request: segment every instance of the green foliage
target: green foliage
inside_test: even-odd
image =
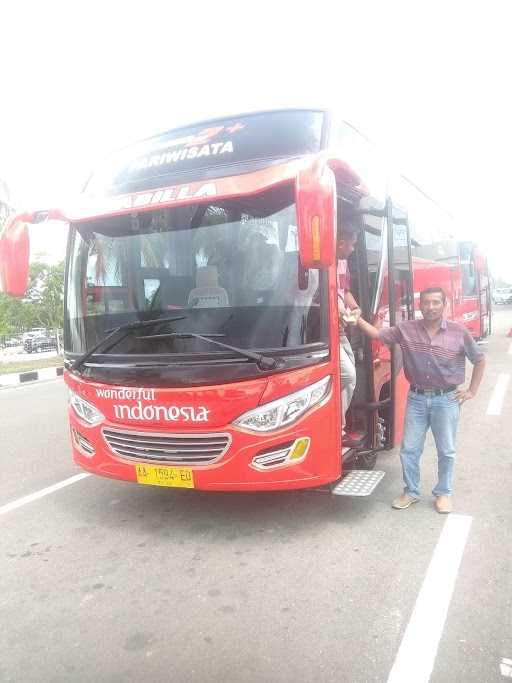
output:
[[[27,327],[27,308],[24,302],[19,299],[12,298],[0,293],[0,335],[12,335],[19,331]]]
[[[12,298],[0,293],[0,335],[8,335],[35,327],[44,327],[50,330],[62,329],[63,319],[64,262],[55,265],[51,265],[40,262],[35,262],[30,265],[29,283],[26,298],[22,300]]]

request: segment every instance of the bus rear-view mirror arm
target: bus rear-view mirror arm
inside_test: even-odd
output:
[[[373,208],[357,208],[352,211],[355,215],[359,215],[361,216],[368,215],[376,217],[385,217],[387,214],[385,209]]]
[[[354,213],[358,215],[368,215],[376,217],[387,217],[387,212],[385,208],[382,209],[378,208],[369,208],[363,208],[355,209]],[[408,225],[408,220],[407,216],[397,216],[393,215],[393,225]]]
[[[30,244],[28,228],[28,224],[36,224],[50,220],[57,220],[68,221],[61,211],[54,209],[49,210],[19,213],[9,217],[0,235],[0,291],[10,296],[17,297],[24,297],[28,286],[30,251]]]

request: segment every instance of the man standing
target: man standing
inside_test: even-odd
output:
[[[350,224],[346,224],[339,230],[337,242],[337,250],[338,264],[337,268],[338,288],[338,305],[340,325],[340,354],[342,398],[342,419],[343,445],[348,446],[357,445],[345,434],[345,418],[355,390],[356,382],[356,371],[354,355],[348,338],[346,334],[346,325],[356,323],[361,313],[360,309],[351,291],[351,280],[347,262],[347,258],[353,253],[357,239],[357,232]]]
[[[436,498],[435,505],[438,513],[449,513],[452,509],[451,496],[455,454],[455,444],[461,404],[476,396],[484,371],[485,357],[463,325],[443,319],[446,302],[445,292],[440,287],[431,287],[420,292],[420,309],[424,320],[411,320],[398,323],[395,327],[378,329],[361,319],[357,322],[364,333],[389,345],[396,343],[400,345],[403,353],[405,375],[410,384],[405,418],[404,433],[400,454],[405,487],[403,493],[393,501],[392,508],[403,509],[418,501],[420,496],[420,461],[427,431],[431,428],[436,444],[438,459],[438,481],[432,492]],[[458,388],[465,380],[465,361],[466,357],[474,365],[469,389]]]

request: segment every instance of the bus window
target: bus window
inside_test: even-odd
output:
[[[112,238],[102,235],[96,235],[94,239],[88,242],[88,255],[86,275],[86,302],[88,315],[97,315],[110,312],[116,313],[133,310],[128,294],[127,283],[128,266],[127,261],[127,255],[118,249],[118,245]]]
[[[462,288],[464,296],[473,296],[477,294],[477,287],[473,248],[473,243],[469,242],[461,242],[459,245],[459,251],[461,268]]]
[[[365,229],[364,236],[366,252],[368,280],[368,290],[370,306],[370,310],[373,316],[377,314],[379,307],[387,297],[384,290],[387,285],[387,234],[384,228],[384,224],[383,219],[365,215]]]

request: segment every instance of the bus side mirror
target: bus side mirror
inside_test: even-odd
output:
[[[9,218],[0,234],[0,291],[10,296],[17,297],[23,297],[28,287],[29,269],[30,245],[28,224],[43,223],[47,220],[58,220],[68,223],[69,219],[58,209],[51,209],[46,211],[39,211],[14,215]]]
[[[299,171],[296,181],[296,187],[295,191],[297,212],[299,252],[301,265],[305,268],[312,268],[327,267],[333,264],[335,260],[336,204],[336,187],[334,173],[322,159],[311,167]]]
[[[31,222],[32,217],[31,213],[11,216],[7,221],[0,236],[0,290],[6,294],[15,297],[24,297],[28,286],[30,248],[27,222]]]

